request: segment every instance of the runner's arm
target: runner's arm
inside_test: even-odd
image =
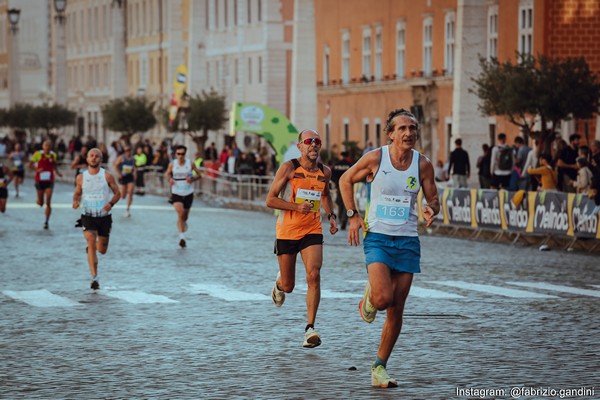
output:
[[[323,196],[322,206],[327,214],[330,225],[330,232],[333,236],[338,231],[336,218],[334,217],[333,208],[333,203],[331,198],[331,194],[329,189],[329,185],[331,178],[331,171],[329,167],[325,166],[323,170],[326,180],[325,185],[325,189],[322,196]]]
[[[73,206],[72,204],[73,209],[77,209],[79,207],[81,199],[82,193],[82,180],[84,175],[80,174],[76,176],[76,182],[75,189],[73,197]]]
[[[276,174],[266,198],[266,205],[270,208],[282,210],[288,210],[301,212],[307,214],[310,209],[310,204],[307,202],[297,204],[292,202],[287,201],[279,197],[280,194],[289,180],[294,171],[293,165],[291,161],[287,161],[281,165]]]
[[[109,186],[113,193],[113,197],[111,199],[108,203],[104,205],[104,210],[108,212],[109,211],[110,211],[119,200],[121,196],[118,185],[117,184],[114,177],[109,172],[105,172],[106,179]]]
[[[428,158],[422,155],[420,156],[420,164],[421,186],[427,203],[421,208],[426,222],[426,226],[429,227],[433,222],[435,215],[439,214],[440,205],[437,188],[434,177],[434,170],[432,164]]]

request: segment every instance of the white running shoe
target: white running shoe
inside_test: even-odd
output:
[[[276,281],[272,290],[272,299],[276,307],[281,307],[283,304],[285,300],[285,292],[277,288],[277,281],[279,280],[281,276],[280,272],[279,271],[277,276]]]
[[[321,344],[321,340],[317,332],[311,327],[309,327],[306,331],[304,335],[304,340],[303,347],[308,348],[313,348],[318,346]]]

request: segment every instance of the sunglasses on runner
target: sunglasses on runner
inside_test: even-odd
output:
[[[313,138],[309,138],[302,140],[302,144],[303,143],[306,145],[316,144],[318,146],[322,145],[320,144],[322,143],[320,138],[314,137]]]
[[[179,156],[185,156],[185,153],[179,152],[177,152],[176,155]]]

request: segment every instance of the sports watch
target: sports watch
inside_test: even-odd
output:
[[[348,209],[346,213],[347,217],[350,218],[356,215],[358,215],[358,211],[353,209]]]

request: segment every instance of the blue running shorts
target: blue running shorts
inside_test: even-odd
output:
[[[399,272],[420,273],[420,241],[418,236],[411,237],[409,236],[392,236],[378,233],[368,232],[363,241],[363,246],[365,257],[365,261],[367,266],[373,263],[378,262],[383,263],[393,270]]]

